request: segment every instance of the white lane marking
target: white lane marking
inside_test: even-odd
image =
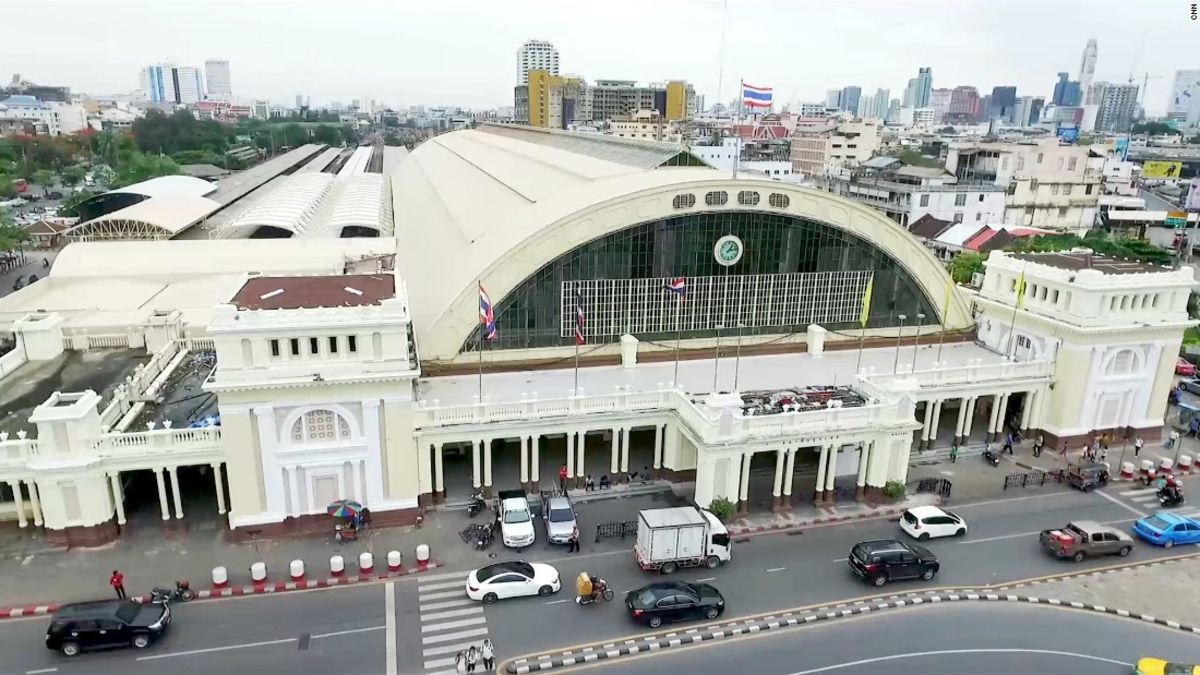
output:
[[[443,658],[424,662],[424,667],[427,671],[438,667],[455,665],[456,655],[455,657]]]
[[[849,558],[847,557],[844,557],[836,559],[832,562],[838,563],[843,562],[848,562]]]
[[[1143,518],[1147,516],[1146,513],[1131,506],[1118,498],[1108,494],[1105,490],[1095,490],[1094,493],[1119,506]]]
[[[829,672],[851,667],[902,659],[927,657],[931,656],[991,653],[1040,654],[1070,657],[1131,667],[1133,664],[1091,655],[1071,652],[1052,650],[1008,648],[983,648],[977,649],[943,650],[906,653],[860,660],[800,671],[794,672],[789,675],[813,675],[817,673]]]
[[[461,580],[460,581],[440,582],[428,584],[418,584],[419,592],[447,589],[458,589],[465,593],[465,581]]]
[[[486,617],[482,616],[472,618],[421,626],[421,632],[425,633],[455,628],[471,626],[486,623]]]
[[[988,542],[1016,538],[1040,535],[1041,531],[1032,531],[977,539],[960,540],[954,543],[962,545]],[[1101,522],[1100,525],[1114,525],[1132,522],[1137,519],[1130,518]]]
[[[571,602],[573,601],[569,599],[564,599],[562,600],[551,601],[544,603],[547,605],[552,605],[561,604]]]
[[[704,582],[716,580],[716,577],[708,577],[706,578],[697,579],[694,581],[699,582]]]
[[[395,613],[395,590],[393,580],[385,583],[385,625],[386,629],[385,638],[385,656],[386,660],[385,669],[386,675],[397,675],[398,670],[397,625]]]
[[[464,578],[467,573],[465,572],[445,572],[447,573],[442,573],[427,575],[423,573],[418,576],[418,585],[423,586],[428,582],[439,581],[447,579],[457,579],[464,582]]]
[[[429,603],[423,603],[418,606],[421,612],[444,609],[469,605],[475,602],[468,597],[464,596],[455,599]]]
[[[442,591],[426,593],[422,592],[419,592],[419,600],[437,600],[451,598],[458,598],[467,597],[464,588],[459,588],[458,590],[450,591]]]
[[[430,621],[437,621],[443,619],[455,617],[472,615],[483,614],[483,608],[479,605],[463,609],[459,609],[432,613],[422,613],[420,618],[423,623]]]
[[[472,646],[479,647],[479,641],[476,640],[472,641],[465,641],[443,646],[427,648],[423,650],[422,656],[426,657],[444,654],[454,654],[461,651],[465,652]]]
[[[314,640],[332,637],[369,632],[380,630],[384,630],[387,626],[372,626],[361,628],[344,630],[321,634],[312,635],[310,639]]]
[[[28,566],[30,562],[34,559],[35,555],[31,554],[24,557],[21,563],[20,562],[21,566]],[[50,672],[57,670],[56,668],[53,669],[28,671],[29,673]]]
[[[145,661],[218,652],[282,644],[288,644],[297,642],[298,638],[285,638],[281,639],[239,644],[175,652],[138,657],[136,661]]]
[[[27,675],[35,675],[45,673],[57,672],[58,668],[54,667],[50,668],[46,668],[42,669],[30,670],[25,671]],[[32,556],[29,557],[32,558]]]
[[[1153,492],[1147,487],[1133,489],[1121,491],[1116,494],[1127,497],[1131,495],[1141,495]]]
[[[784,567],[779,567],[777,568],[771,568],[766,570],[767,573],[779,572],[780,571],[784,571],[787,569]]]
[[[486,636],[488,633],[487,627],[482,627],[461,631],[432,636],[422,636],[422,644],[433,644],[474,637]]]

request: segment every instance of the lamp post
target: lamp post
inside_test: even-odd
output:
[[[900,323],[897,339],[896,349],[893,370],[893,375],[897,374],[899,357],[900,351],[900,347],[904,325],[907,318],[906,314],[899,314],[898,316]]]
[[[917,319],[916,325],[917,331],[915,338],[913,362],[911,371],[915,373],[915,369],[917,362],[917,358],[919,349],[920,327],[925,317],[924,313],[919,313],[916,315]]]
[[[719,324],[715,326],[716,332],[716,343],[714,359],[714,369],[713,392],[717,392],[718,383],[719,361],[721,337],[721,332],[724,328],[724,326]]]

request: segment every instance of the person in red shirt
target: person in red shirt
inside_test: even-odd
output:
[[[559,472],[560,485],[560,489],[564,494],[566,490],[566,484],[568,476],[568,469],[566,465],[561,465]]]
[[[118,598],[123,600],[127,598],[125,589],[123,584],[124,576],[117,570],[113,570],[112,574],[109,581],[110,585],[114,588]]]

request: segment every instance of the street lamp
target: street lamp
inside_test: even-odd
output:
[[[714,359],[714,368],[713,393],[717,392],[718,382],[719,360],[721,336],[721,332],[724,328],[724,326],[719,324],[715,326],[716,332],[716,345]]]
[[[912,366],[912,372],[915,373],[915,369],[917,362],[917,358],[919,349],[920,327],[925,317],[924,313],[919,313],[916,315],[917,319],[916,325],[917,331],[915,338],[914,349],[914,354]]]
[[[907,317],[905,314],[899,314],[898,316],[900,323],[897,339],[896,349],[893,370],[893,375],[897,374],[899,356],[903,330]]]

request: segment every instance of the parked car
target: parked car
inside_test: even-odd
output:
[[[1137,536],[1150,543],[1170,548],[1177,544],[1200,544],[1200,521],[1193,518],[1183,516],[1167,511],[1161,511],[1153,515],[1136,521],[1132,529]]]
[[[63,605],[53,616],[45,637],[46,647],[60,652],[66,656],[75,656],[86,650],[122,647],[145,648],[164,634],[171,621],[171,614],[168,604],[143,604],[126,600],[113,600]]]
[[[1175,369],[1175,373],[1180,376],[1189,377],[1194,378],[1197,374],[1197,370],[1196,365],[1183,358],[1178,358]]]
[[[1193,394],[1200,395],[1200,379],[1185,379],[1180,381],[1179,386],[1184,390]]]
[[[905,511],[900,518],[900,528],[906,533],[914,538],[922,541],[934,538],[952,536],[964,536],[967,531],[967,525],[963,519],[957,515],[943,510],[934,505],[913,507]]]
[[[1066,482],[1077,489],[1087,492],[1098,487],[1105,487],[1110,479],[1109,466],[1105,463],[1097,463],[1083,464],[1069,464],[1063,475]]]
[[[910,579],[922,579],[927,581],[933,579],[941,567],[935,555],[924,547],[895,540],[877,540],[857,543],[852,549],[848,559],[849,568],[861,578],[877,586],[882,586],[890,581]]]
[[[651,628],[657,628],[664,623],[697,619],[713,620],[724,612],[725,605],[724,598],[717,588],[705,583],[665,582],[656,582],[631,591],[626,594],[625,603],[631,617],[636,621],[645,623]]]
[[[512,548],[522,549],[532,545],[536,537],[532,516],[529,503],[522,490],[514,491],[501,491],[499,495],[499,505],[497,511],[499,519],[503,545]]]
[[[564,496],[556,496],[547,500],[544,516],[546,522],[547,536],[550,543],[560,544],[569,542],[572,535],[577,528],[576,517],[569,499]]]
[[[468,574],[466,582],[466,593],[470,599],[490,604],[502,599],[525,596],[547,596],[559,591],[562,587],[558,570],[549,564],[512,561],[492,564],[475,570]]]
[[[1123,532],[1094,521],[1081,520],[1072,522],[1062,528],[1042,531],[1039,536],[1041,544],[1058,558],[1068,558],[1080,563],[1089,556],[1112,555],[1127,556],[1133,549],[1133,539]]]

